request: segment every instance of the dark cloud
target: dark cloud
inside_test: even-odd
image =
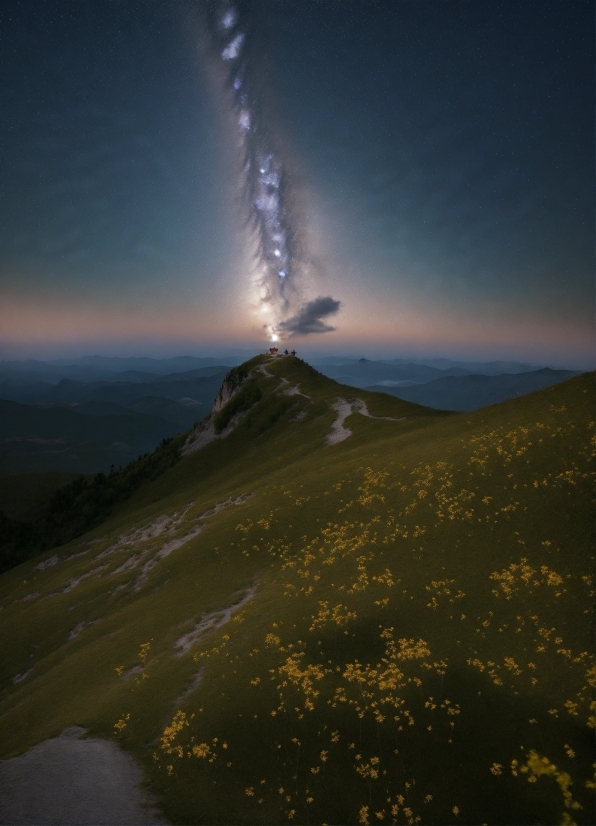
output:
[[[315,333],[324,333],[334,331],[335,328],[325,323],[322,319],[335,314],[339,311],[341,303],[330,296],[325,297],[319,297],[305,304],[297,314],[277,324],[276,332],[293,335],[305,335]]]

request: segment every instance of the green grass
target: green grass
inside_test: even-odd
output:
[[[593,708],[593,522],[594,376],[588,374],[522,398],[466,414],[443,414],[387,396],[339,386],[297,359],[259,360],[280,380],[255,372],[251,381],[260,395],[233,432],[178,463],[117,508],[108,522],[56,552],[61,562],[39,571],[31,560],[1,577],[0,736],[3,757],[9,757],[73,724],[114,739],[139,757],[169,819],[178,823],[593,823]],[[364,399],[372,414],[406,421],[371,420],[356,413],[345,420],[353,435],[335,446],[324,445],[335,415],[329,405],[339,397]],[[234,605],[252,584],[256,596],[181,656],[175,643],[206,615]],[[162,547],[202,524],[202,531],[158,561],[139,583],[140,570]],[[160,537],[132,535],[165,515],[179,514]],[[250,498],[197,521],[215,505],[242,495]],[[282,393],[297,383],[310,398]],[[76,639],[68,636],[85,622]]]

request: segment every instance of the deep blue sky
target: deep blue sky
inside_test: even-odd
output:
[[[287,152],[300,195],[301,214],[319,273],[312,295],[331,294],[344,304],[333,333],[301,346],[399,355],[406,352],[531,358],[539,362],[589,364],[593,351],[594,297],[594,161],[593,4],[582,0],[505,2],[430,0],[257,0],[251,10],[266,115]],[[236,167],[224,96],[203,44],[200,3],[121,0],[82,3],[4,0],[1,8],[0,269],[0,356],[60,351],[187,352],[260,341],[250,297],[247,256],[234,201]]]

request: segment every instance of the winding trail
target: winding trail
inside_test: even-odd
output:
[[[289,381],[285,377],[272,374],[267,370],[266,366],[262,364],[257,367],[257,370],[267,377],[270,378],[277,378],[280,382],[278,389],[281,389],[285,385],[289,385]],[[311,401],[311,397],[301,391],[299,384],[288,387],[281,392],[286,396],[299,395]]]
[[[300,385],[298,384],[293,386],[292,386],[287,389],[283,391],[283,394],[287,396],[299,395],[311,401],[311,397],[304,393],[300,389]]]
[[[283,386],[285,384],[289,384],[289,381],[285,377],[281,376],[277,376],[269,372],[264,364],[260,364],[256,369],[264,375],[269,378],[276,378],[280,380],[280,386]]]
[[[338,398],[336,402],[330,406],[336,411],[337,416],[332,425],[331,432],[326,436],[326,445],[334,445],[348,438],[353,433],[350,429],[344,426],[345,419],[353,413],[358,413],[366,417],[377,420],[398,422],[405,421],[406,417],[397,418],[373,416],[368,410],[366,403],[360,399],[356,399],[352,401],[348,401],[342,398]]]
[[[331,431],[326,438],[326,444],[331,445],[336,444],[344,440],[350,436],[352,432],[349,428],[344,427],[344,421],[352,412],[352,404],[343,399],[339,398],[331,407],[338,415],[333,423]]]

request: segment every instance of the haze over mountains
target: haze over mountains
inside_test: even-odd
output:
[[[385,383],[366,387],[371,391],[385,392],[403,399],[434,408],[464,412],[473,410],[540,389],[571,377],[577,373],[569,371],[544,368],[518,374],[486,375],[475,374],[458,376],[450,375],[432,380],[423,384],[403,384],[391,386]]]
[[[106,472],[113,466],[125,465],[139,455],[154,449],[161,441],[187,429],[206,415],[229,368],[243,361],[241,357],[203,358],[189,356],[161,359],[138,357],[125,358],[93,356],[75,359],[10,361],[0,362],[0,473],[46,470],[66,472]],[[350,386],[382,392],[438,409],[471,410],[544,387],[570,377],[574,371],[543,369],[527,364],[500,361],[479,363],[441,359],[400,359],[384,360],[331,356],[310,359],[323,375]]]

